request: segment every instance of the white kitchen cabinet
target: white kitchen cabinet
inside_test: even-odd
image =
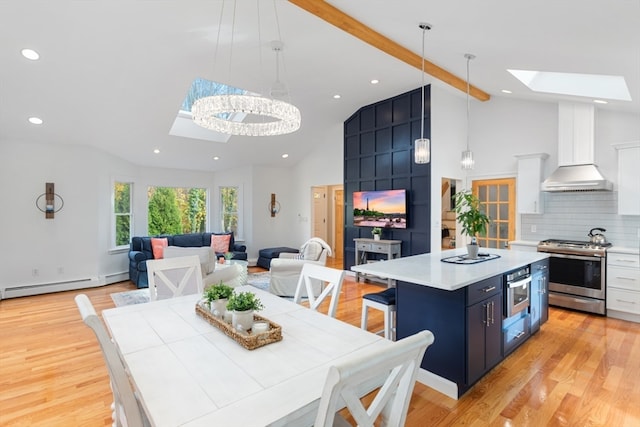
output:
[[[541,214],[544,212],[543,201],[541,190],[541,184],[543,180],[543,170],[544,162],[549,156],[545,153],[538,153],[526,155],[516,155],[518,162],[516,193],[518,213],[523,214]]]
[[[640,141],[626,143],[614,144],[618,152],[618,215],[640,215]]]
[[[616,252],[615,248],[607,251],[607,298],[606,302],[607,310],[607,316],[631,321],[640,322],[640,254],[632,251],[624,251]]]

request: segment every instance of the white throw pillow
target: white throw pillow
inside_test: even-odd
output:
[[[215,254],[212,248],[207,246],[199,247],[185,247],[169,246],[164,249],[164,258],[171,258],[196,255],[200,258],[201,268],[203,278],[214,271],[216,258]]]

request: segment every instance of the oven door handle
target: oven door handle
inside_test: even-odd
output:
[[[599,256],[582,256],[567,254],[549,253],[550,257],[552,257],[570,259],[589,261],[601,260],[603,258]]]
[[[532,281],[531,277],[527,277],[527,278],[514,282],[509,282],[508,285],[509,288],[515,288],[524,286],[528,286],[531,282]]]

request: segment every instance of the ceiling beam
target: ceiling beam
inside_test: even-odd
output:
[[[312,14],[380,50],[420,70],[422,69],[422,58],[418,55],[372,29],[323,0],[287,0]],[[432,63],[425,58],[425,72],[435,78],[465,93],[467,92],[467,81]],[[470,95],[482,102],[491,99],[489,94],[470,84],[469,91]]]

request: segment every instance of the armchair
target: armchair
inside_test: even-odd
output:
[[[282,252],[278,258],[274,258],[271,262],[270,271],[270,282],[269,291],[275,295],[291,297],[295,296],[298,281],[303,267],[305,263],[311,263],[325,266],[327,257],[332,255],[331,247],[324,240],[314,237],[303,244],[298,254]],[[314,296],[318,296],[322,290],[322,283],[315,283],[313,288]],[[302,292],[302,296],[307,296],[306,290]]]

